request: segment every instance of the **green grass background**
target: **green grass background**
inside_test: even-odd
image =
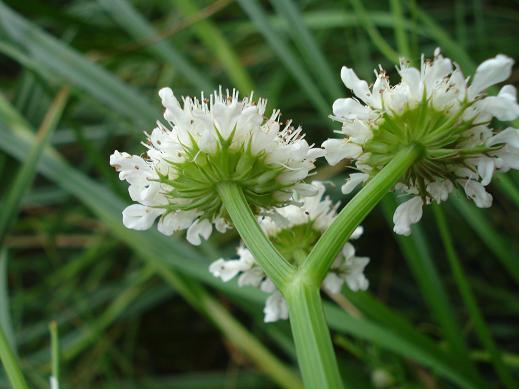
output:
[[[51,367],[50,321],[56,320],[59,330],[60,378],[63,388],[239,388],[298,387],[296,363],[288,322],[265,325],[262,320],[263,293],[214,280],[206,269],[212,260],[233,255],[238,239],[235,233],[216,235],[199,249],[188,245],[181,236],[168,238],[153,230],[142,233],[124,229],[120,212],[131,200],[107,162],[113,149],[142,154],[143,131],[150,130],[162,114],[157,89],[170,85],[177,95],[198,95],[220,85],[269,98],[269,109],[280,107],[284,117],[304,126],[310,140],[319,144],[338,127],[328,117],[334,99],[347,94],[338,74],[342,65],[353,67],[361,77],[374,80],[373,69],[380,64],[394,76],[394,64],[402,54],[418,64],[421,52],[430,56],[438,45],[469,74],[483,60],[500,52],[519,59],[519,1],[375,1],[259,0],[46,1],[0,2],[0,202],[0,322],[32,388],[47,388]],[[366,272],[371,284],[368,293],[348,292],[325,305],[344,380],[350,388],[370,388],[373,372],[382,370],[391,375],[394,388],[519,387],[519,223],[519,174],[498,175],[490,187],[496,203],[490,210],[479,210],[460,193],[440,208],[429,207],[411,238],[394,237],[390,221],[396,200],[390,195],[365,222],[366,233],[358,243],[358,252],[373,259]],[[347,170],[326,168],[323,163],[317,175],[339,185]],[[0,371],[0,387],[9,387],[4,371]],[[519,70],[515,67],[509,82],[518,84]],[[344,202],[338,190],[331,188],[330,195]]]

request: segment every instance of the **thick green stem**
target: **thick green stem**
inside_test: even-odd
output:
[[[250,208],[240,186],[231,182],[223,182],[218,185],[218,192],[225,208],[229,215],[233,223],[246,245],[267,275],[281,291],[289,280],[295,269],[292,265],[285,260],[264,234]]]
[[[312,285],[306,285],[301,281],[294,280],[289,288],[284,293],[289,309],[290,322],[300,368],[306,389],[326,389],[343,388],[343,386],[325,317],[319,290]]]
[[[392,160],[375,176],[367,184],[342,210],[328,229],[323,234],[306,259],[299,271],[312,281],[316,287],[320,286],[337,255],[355,229],[403,175],[423,154],[423,147],[413,144],[399,151]]]
[[[342,388],[342,383],[323,309],[318,286],[309,284],[306,279],[295,272],[295,268],[282,257],[262,231],[250,209],[242,190],[239,186],[233,183],[221,183],[218,188],[218,192],[226,209],[236,228],[249,249],[265,272],[273,281],[284,296],[287,302],[297,355],[305,387],[318,389],[325,388]]]

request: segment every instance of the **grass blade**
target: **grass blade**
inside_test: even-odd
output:
[[[321,80],[328,93],[330,98],[335,99],[339,97],[343,94],[339,75],[338,71],[334,72],[332,71],[328,62],[324,56],[315,39],[308,27],[304,22],[302,14],[292,0],[271,0],[271,3],[275,8],[280,16],[284,18],[289,26],[288,32],[298,47],[299,51],[305,55],[308,67],[314,72],[314,76]]]
[[[21,370],[19,362],[15,352],[14,343],[14,336],[11,325],[9,310],[7,286],[7,275],[6,271],[7,261],[7,252],[4,246],[0,252],[0,338],[0,359],[10,382],[14,389],[23,389],[28,388],[27,384]]]
[[[519,210],[519,190],[514,182],[507,175],[501,174],[496,178],[496,183],[498,187],[516,206]]]
[[[3,211],[0,215],[0,246],[2,245],[5,237],[18,212],[19,206],[25,193],[27,192],[32,183],[35,173],[39,158],[48,142],[60,118],[68,98],[69,88],[63,87],[55,98],[45,116],[41,125],[36,134],[36,140],[25,161],[19,171],[13,183],[3,202]]]
[[[51,335],[51,368],[52,374],[50,378],[50,385],[51,389],[59,389],[60,377],[60,353],[58,333],[58,327],[56,322],[52,321],[49,326],[49,330]]]
[[[373,23],[368,16],[363,4],[362,4],[361,0],[350,0],[351,3],[356,13],[361,21],[363,26],[370,38],[372,42],[387,59],[393,63],[398,63],[399,59],[399,55],[386,41],[377,29]]]
[[[24,389],[28,388],[27,384],[23,375],[20,368],[18,360],[10,346],[2,327],[0,327],[0,359],[2,363],[11,384],[14,389]]]
[[[394,19],[394,29],[395,39],[398,47],[399,55],[411,60],[412,58],[410,47],[406,32],[405,25],[405,20],[400,0],[391,0],[390,3],[391,8]]]
[[[432,18],[419,8],[419,7],[416,1],[411,9],[413,13],[415,13],[417,18],[427,30],[429,34],[441,47],[443,52],[455,59],[466,72],[472,72],[475,68],[475,64],[463,47],[450,37],[440,25]]]
[[[519,384],[515,381],[504,365],[501,354],[493,340],[489,330],[466,278],[458,256],[454,247],[453,240],[445,217],[442,209],[434,203],[433,208],[436,221],[445,249],[447,258],[453,275],[474,326],[476,332],[482,344],[488,352],[498,375],[505,386],[510,389],[517,388]]]
[[[390,328],[386,325],[380,325],[370,320],[355,318],[347,314],[339,308],[325,303],[325,311],[331,328],[335,330],[350,334],[360,339],[364,339],[372,343],[403,356],[413,359],[431,368],[439,374],[449,379],[464,388],[473,388],[478,386],[477,382],[464,371],[458,368],[458,364],[455,358],[445,353],[432,351],[435,348],[423,348],[421,343],[416,343],[416,338],[408,338]]]
[[[110,109],[126,117],[133,122],[134,131],[155,122],[161,115],[149,103],[136,92],[114,77],[108,72],[32,24],[16,13],[0,1],[0,29],[12,43],[36,65],[34,69],[45,78],[54,81],[58,80],[90,95],[102,105],[106,105]]]
[[[191,27],[205,45],[221,63],[225,70],[230,80],[244,95],[248,95],[254,88],[253,82],[244,66],[241,63],[239,58],[217,26],[208,19],[203,19],[198,21]],[[173,0],[177,7],[186,17],[191,17],[201,12],[196,3],[190,0]]]
[[[329,116],[331,109],[330,105],[324,98],[312,79],[301,65],[299,60],[295,56],[290,49],[283,38],[275,31],[265,13],[256,0],[238,0],[240,5],[250,18],[267,41],[272,49],[288,69],[320,113],[324,118]]]
[[[469,358],[469,354],[462,331],[455,319],[454,311],[448,300],[447,295],[441,281],[437,270],[432,259],[425,239],[419,226],[414,226],[410,237],[397,236],[397,240],[407,262],[420,288],[421,292],[435,319],[441,327],[443,334],[447,341],[452,351],[457,357],[465,370],[477,380],[480,380],[475,367]],[[387,197],[382,201],[382,205],[387,218],[391,222],[391,217],[396,205],[395,199]]]
[[[8,283],[8,274],[7,270],[8,266],[8,254],[5,246],[0,249],[0,327],[2,327],[5,335],[14,353],[16,354],[16,342],[13,329],[10,311]]]
[[[129,2],[122,0],[99,0],[100,5],[104,8],[117,23],[136,39],[140,41],[149,42],[147,49],[161,59],[167,62],[197,88],[201,91],[210,92],[215,88],[212,81],[202,73],[197,70],[195,66],[188,61],[182,54],[177,51],[171,43],[155,39],[160,36],[149,23],[139,13]]]
[[[519,284],[519,264],[517,256],[512,251],[511,246],[503,236],[497,232],[487,221],[482,210],[478,209],[461,195],[451,196],[451,202],[456,209],[464,218],[468,224],[496,257],[506,269],[511,277]]]

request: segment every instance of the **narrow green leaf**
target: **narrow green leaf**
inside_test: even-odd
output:
[[[3,328],[4,333],[14,353],[17,354],[16,345],[16,341],[13,328],[10,311],[9,293],[8,284],[8,274],[7,270],[8,266],[8,252],[4,245],[0,250],[0,327]]]
[[[283,38],[275,30],[270,23],[264,11],[257,0],[237,0],[243,9],[256,26],[261,34],[263,35],[272,49],[278,56],[296,80],[323,117],[328,117],[331,110],[330,104],[324,98],[314,82],[302,66],[300,62],[295,56]]]
[[[400,55],[410,60],[412,59],[412,57],[409,42],[407,35],[406,30],[405,20],[400,0],[391,0],[390,3],[393,16],[394,20],[394,29],[395,39],[397,44],[398,50]]]
[[[498,187],[509,199],[513,201],[517,208],[519,209],[519,190],[515,183],[505,174],[500,174],[495,181]]]
[[[11,333],[9,335],[10,327],[10,322],[8,312],[9,306],[4,293],[6,286],[6,276],[5,272],[6,260],[6,251],[5,248],[0,251],[0,271],[2,272],[0,280],[1,286],[0,284],[1,292],[0,297],[2,301],[0,301],[3,304],[0,313],[2,315],[0,325],[0,360],[11,384],[14,389],[24,389],[28,387],[20,367],[19,361],[15,353],[12,345],[14,340]]]
[[[398,63],[399,59],[399,55],[386,41],[369,18],[367,13],[361,0],[350,0],[355,12],[362,21],[363,28],[365,29],[370,38],[372,42],[388,60],[394,63]]]
[[[105,105],[114,111],[126,117],[133,122],[136,130],[155,122],[161,116],[145,99],[132,89],[106,71],[31,23],[0,2],[0,32],[25,56],[36,65],[32,68],[42,76],[53,81],[57,80],[90,95],[100,103]]]
[[[229,44],[227,39],[221,32],[217,25],[212,22],[208,19],[203,19],[198,21],[191,27],[205,45],[221,63],[231,81],[244,95],[248,95],[253,90],[254,86],[253,82],[246,69],[242,64],[237,54]],[[191,17],[201,12],[196,3],[190,0],[173,0],[177,8],[187,17]]]
[[[451,196],[450,201],[456,209],[464,218],[468,222],[467,224],[478,236],[485,245],[493,252],[496,257],[507,270],[509,275],[519,284],[519,261],[512,248],[511,244],[507,241],[505,237],[498,233],[486,219],[484,211],[477,208],[467,200],[460,195],[456,196]]]
[[[50,379],[51,383],[51,388],[55,387],[59,389],[60,377],[60,350],[59,343],[58,326],[56,322],[52,321],[49,326],[49,329],[51,337],[51,367],[52,375]]]
[[[174,47],[172,43],[161,40],[157,32],[139,12],[134,8],[130,2],[122,0],[98,0],[100,4],[118,24],[136,39],[140,41],[149,42],[146,46],[148,50],[162,60],[168,63],[181,74],[200,91],[211,92],[214,88],[212,81],[204,74],[196,69],[196,67],[191,63],[179,52]]]
[[[439,205],[434,204],[433,208],[436,221],[445,248],[446,254],[452,273],[468,311],[476,332],[482,344],[486,349],[491,357],[492,362],[503,384],[510,389],[519,387],[519,385],[513,378],[503,363],[502,357],[493,339],[490,331],[485,321],[462,268],[461,263],[454,246],[452,237],[448,227],[447,221],[442,210]]]
[[[431,257],[427,243],[421,229],[416,224],[413,228],[411,237],[397,236],[397,240],[407,262],[420,288],[422,295],[430,309],[435,319],[439,324],[452,352],[457,356],[461,367],[477,380],[482,380],[478,376],[476,368],[470,359],[468,349],[465,343],[464,335],[456,320],[454,310],[449,302],[447,295],[439,276],[438,271]],[[392,214],[396,206],[394,198],[387,197],[381,202],[387,219],[392,224]]]
[[[415,339],[408,339],[404,336],[402,336],[386,325],[379,325],[371,321],[352,317],[336,306],[325,304],[325,311],[330,327],[335,330],[350,334],[360,339],[364,339],[371,343],[392,351],[398,354],[415,360],[429,367],[439,374],[449,379],[464,388],[471,388],[478,387],[478,384],[465,372],[458,368],[457,360],[444,353],[432,351],[434,349],[421,347],[421,343],[415,343]]]
[[[412,10],[416,15],[419,20],[427,30],[429,34],[440,46],[445,53],[456,60],[463,69],[467,72],[471,72],[474,70],[475,66],[473,61],[461,45],[450,37],[448,34],[435,20],[422,10],[421,10],[417,4],[413,5]]]
[[[341,83],[338,70],[333,71],[318,45],[312,33],[304,22],[303,15],[299,10],[293,0],[271,0],[271,3],[275,8],[280,16],[285,19],[288,26],[288,32],[296,44],[300,52],[305,56],[308,68],[313,71],[316,78],[321,80],[328,93],[328,96],[333,99],[340,97],[342,93]]]
[[[68,88],[64,87],[59,92],[50,107],[36,135],[36,141],[27,156],[14,181],[11,185],[3,201],[3,212],[0,213],[0,246],[2,245],[8,230],[18,214],[19,206],[25,193],[27,192],[32,183],[35,173],[39,157],[47,144],[60,118],[68,97]]]
[[[180,293],[214,323],[219,330],[234,344],[251,358],[255,363],[259,367],[264,371],[279,385],[287,389],[298,388],[302,388],[302,384],[297,376],[280,362],[265,346],[254,337],[219,303],[215,300],[195,281],[174,273],[164,265],[155,263],[155,268],[164,280]]]

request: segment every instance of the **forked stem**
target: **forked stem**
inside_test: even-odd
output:
[[[218,193],[234,225],[247,246],[266,274],[275,284],[287,301],[291,325],[299,364],[306,389],[337,389],[343,386],[324,313],[320,293],[320,286],[337,255],[355,229],[384,196],[406,172],[423,155],[423,147],[414,144],[400,150],[391,161],[348,203],[321,237],[306,259],[297,267],[287,261],[272,244],[261,229],[247,202],[241,187],[234,182],[225,182],[218,185]]]
[[[318,286],[322,283],[332,264],[338,254],[353,232],[370,212],[393,187],[396,183],[405,173],[423,154],[423,148],[416,143],[400,150],[390,162],[375,176],[350,200],[323,234],[311,251],[306,260],[298,271]]]

